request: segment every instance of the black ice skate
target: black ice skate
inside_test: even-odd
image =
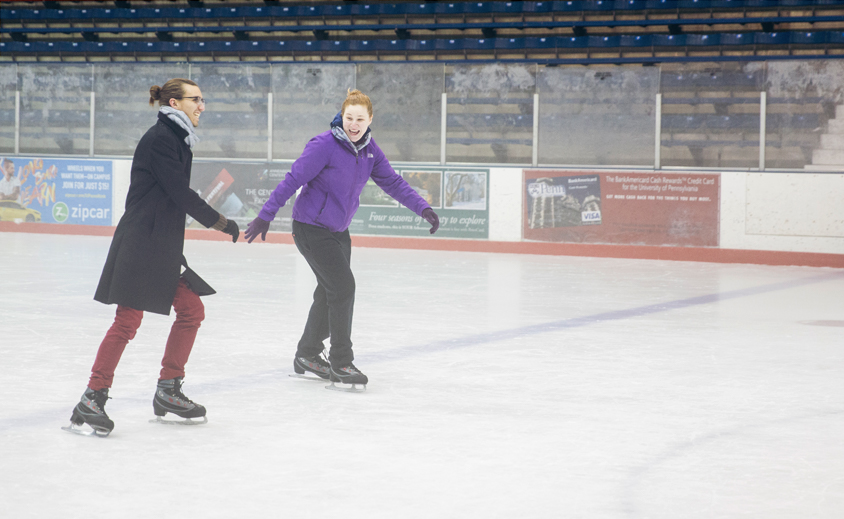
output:
[[[331,385],[326,387],[326,389],[350,392],[361,392],[366,390],[366,385],[369,379],[351,363],[343,366],[331,366],[330,371],[330,377]],[[351,385],[351,387],[341,386],[336,386],[335,381],[345,385]],[[362,384],[362,388],[357,386]]]
[[[194,425],[207,423],[206,410],[203,406],[192,401],[182,393],[181,388],[183,381],[182,376],[177,378],[159,381],[153,402],[154,412],[157,418],[149,422],[156,423],[187,425]],[[186,420],[167,420],[163,418],[168,412],[174,414]],[[201,418],[201,420],[194,420],[194,418]]]
[[[330,376],[330,364],[324,359],[322,355],[317,355],[310,357],[295,356],[293,366],[295,373],[292,377],[321,380],[320,379],[328,380]],[[316,375],[317,379],[309,374],[311,374]]]
[[[108,398],[108,387],[95,391],[87,387],[79,402],[74,409],[72,413],[70,425],[61,429],[74,433],[89,436],[95,435],[103,437],[108,436],[114,427],[114,423],[103,410]],[[86,423],[88,427],[84,427]]]

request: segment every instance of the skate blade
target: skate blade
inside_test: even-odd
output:
[[[306,380],[323,381],[328,380],[317,376],[318,375],[297,374],[293,373],[295,374],[289,374],[289,376],[293,378],[297,378]]]
[[[342,384],[338,386],[332,381],[330,385],[324,387],[327,388],[325,389],[342,392],[357,393],[362,393],[366,391],[366,384]]]
[[[61,427],[62,430],[75,434],[86,436],[107,437],[111,431],[103,429],[95,429],[89,425],[86,427],[85,425],[81,426],[76,425],[71,423],[69,426]]]
[[[197,419],[188,418],[183,420],[166,420],[163,418],[157,416],[155,419],[149,420],[149,423],[155,423],[167,425],[197,425],[206,424],[208,421],[206,416],[201,417],[201,421]]]

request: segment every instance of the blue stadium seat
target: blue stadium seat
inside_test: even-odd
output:
[[[196,17],[202,19],[214,19],[227,18],[236,16],[237,9],[233,7],[215,7],[211,8],[196,9]]]
[[[653,10],[671,8],[676,8],[676,0],[647,0],[646,5],[646,9]]]
[[[456,51],[463,50],[464,43],[462,38],[443,38],[435,40],[435,47],[437,51]]]
[[[43,13],[40,19],[45,21],[68,20],[66,21],[84,19],[86,18],[80,16],[79,10],[75,9],[47,9],[41,12]],[[5,18],[6,11],[3,11],[3,17]]]
[[[313,5],[309,6],[297,6],[297,16],[302,17],[313,17],[321,15],[321,6]]]
[[[425,40],[406,40],[405,47],[407,51],[420,52],[432,51],[436,49],[436,40],[432,39],[427,39]]]
[[[153,52],[159,52],[154,48],[155,43],[151,45],[147,42],[90,42],[92,43],[91,47],[97,50],[95,52],[118,53]]]
[[[405,52],[405,40],[398,39],[396,40],[374,40],[375,50],[381,52]]]
[[[720,35],[720,45],[750,45],[755,43],[753,33],[724,33]]]
[[[674,35],[654,34],[652,37],[652,45],[656,47],[665,47],[684,46],[686,43],[686,39],[687,35],[683,34]]]
[[[349,43],[349,47],[350,51],[357,52],[369,52],[375,50],[375,46],[374,41],[364,40],[351,40]]]
[[[491,50],[495,48],[495,38],[485,38],[481,39],[469,38],[464,39],[464,45],[465,49],[470,50]]]
[[[766,117],[767,126],[777,128],[786,128],[815,129],[821,127],[824,123],[821,114],[813,113],[781,113],[779,114],[768,114]]]
[[[690,34],[686,35],[686,45],[693,46],[715,46],[720,44],[720,34],[715,33],[713,34]]]
[[[520,50],[525,48],[525,38],[495,38],[495,43],[494,45],[495,49],[508,50]]]
[[[465,4],[462,2],[437,2],[435,5],[435,13],[438,15],[460,15],[464,14],[465,10]]]
[[[581,1],[554,1],[553,11],[613,11],[615,2],[613,0],[585,0]]]
[[[620,36],[616,35],[611,35],[609,36],[587,36],[588,41],[587,45],[591,48],[615,48],[620,46]]]
[[[711,0],[709,5],[713,8],[738,8],[743,6],[745,0]]]
[[[405,4],[398,4],[387,3],[383,4],[378,4],[378,15],[382,17],[388,16],[389,17],[397,17],[405,15]]]
[[[809,32],[795,31],[790,34],[790,44],[819,44],[826,43],[827,36],[827,32]]]
[[[549,2],[552,4],[551,11],[556,12],[565,12],[582,11],[583,9],[582,2],[578,0],[568,0],[566,1],[557,1]],[[588,5],[594,2],[586,2]]]
[[[464,2],[464,10],[466,14],[487,14],[493,12],[493,2],[476,2]]]
[[[509,2],[501,1],[492,2],[492,13],[500,13],[519,14],[523,12],[524,4],[533,3],[534,2],[523,2],[513,1]]]
[[[429,16],[435,14],[436,2],[414,2],[405,4],[404,5],[405,14],[409,16]]]
[[[588,46],[588,37],[580,37],[560,36],[555,38],[556,48],[584,48]]]
[[[346,17],[352,15],[352,4],[345,3],[341,5],[329,5],[323,6],[322,11],[322,15],[326,17],[337,16],[342,16]]]
[[[616,0],[614,3],[614,9],[618,11],[625,10],[642,10],[647,8],[648,1],[644,0]]]
[[[126,52],[137,52],[158,54],[163,52],[165,48],[165,43],[173,43],[171,42],[119,42]]]
[[[547,13],[553,10],[553,1],[541,1],[539,2],[520,2],[522,5],[522,9],[523,13]]]
[[[186,12],[186,8],[156,8],[151,9],[150,17],[158,19],[159,18],[176,19],[185,17]]]
[[[293,40],[287,42],[288,50],[295,52],[315,52],[321,50],[322,41],[300,40]]]
[[[553,37],[526,37],[524,40],[524,44],[525,48],[534,49],[553,49],[557,47],[557,38]]]
[[[709,9],[711,2],[708,0],[679,0],[676,5],[679,9]]]
[[[650,34],[644,34],[642,35],[622,35],[620,41],[619,45],[622,47],[649,47],[652,43],[652,39]]]
[[[233,52],[237,52],[238,48],[236,41],[212,41],[210,42],[206,42],[206,46],[210,46],[212,52],[222,52],[226,53]]]
[[[81,44],[87,42],[56,42],[55,45],[59,52],[70,53],[78,53],[82,52]]]
[[[242,52],[270,52],[276,50],[278,46],[278,42],[274,40],[260,40],[258,41],[241,41],[239,46],[235,49]]]
[[[827,33],[827,39],[828,43],[840,44],[844,44],[844,32],[838,31],[831,31]]]
[[[189,44],[185,42],[158,42],[158,52],[169,53],[185,53],[189,52]]]
[[[297,16],[298,12],[296,6],[269,6],[269,12],[270,16],[278,18],[288,18]]]
[[[784,45],[789,43],[789,33],[785,32],[777,32],[769,33],[761,32],[759,33],[755,33],[754,38],[754,42],[759,45]]]
[[[347,40],[327,40],[323,42],[323,51],[330,52],[348,52],[351,43]]]
[[[742,7],[749,8],[760,8],[779,7],[780,1],[778,0],[745,0]]]
[[[17,22],[23,19],[22,16],[24,11],[30,11],[28,10],[12,9],[8,9],[3,11],[3,19],[7,22],[13,21]]]

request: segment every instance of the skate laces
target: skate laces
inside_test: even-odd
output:
[[[108,395],[108,391],[98,390],[97,391],[93,391],[93,395],[91,395],[91,400],[101,409],[103,409],[108,399],[112,399]]]
[[[165,393],[169,394],[170,396],[178,398],[186,403],[195,404],[192,400],[187,397],[182,391],[182,382],[178,380],[174,380],[174,384],[172,389],[168,390],[167,388],[163,388]]]
[[[324,350],[323,352],[313,357],[313,361],[322,367],[330,367],[329,363],[325,357]]]
[[[184,401],[187,403],[195,404],[194,402],[185,395],[184,394],[181,389],[181,383],[178,383],[178,385],[174,386],[174,392],[173,396],[175,396]]]
[[[305,361],[314,363],[323,368],[327,368],[330,367],[330,363],[327,360],[323,351],[322,353],[309,357],[301,357],[299,358]]]

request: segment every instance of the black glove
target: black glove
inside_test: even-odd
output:
[[[431,224],[430,234],[434,234],[439,227],[439,219],[436,213],[429,207],[429,208],[424,209],[421,215],[429,224]]]
[[[238,226],[234,221],[229,219],[225,227],[221,232],[228,234],[232,236],[232,242],[236,243],[240,233]]]
[[[271,223],[258,217],[256,217],[253,221],[248,224],[247,229],[244,234],[244,236],[249,244],[260,234],[262,241],[265,241],[268,230]]]

